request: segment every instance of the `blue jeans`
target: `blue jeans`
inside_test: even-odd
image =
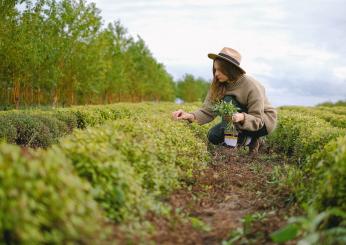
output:
[[[221,122],[212,127],[208,132],[207,137],[209,141],[210,142],[215,145],[222,144],[224,141],[224,132],[227,125],[227,122],[222,118]],[[252,137],[252,139],[261,137],[267,135],[268,135],[268,133],[265,124],[262,128],[257,131],[255,131],[241,130],[238,135],[238,139],[239,138],[243,135]],[[232,102],[235,106],[239,108],[238,112],[243,112],[247,113],[247,108],[241,105],[235,98],[235,96],[231,95],[224,95],[223,100],[227,102]]]

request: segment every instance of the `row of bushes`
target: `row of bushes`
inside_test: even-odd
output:
[[[320,107],[313,108],[297,106],[292,106],[288,107],[282,107],[281,110],[288,110],[292,112],[299,112],[303,114],[314,116],[322,119],[330,123],[332,126],[342,128],[346,128],[346,114],[338,113],[332,111],[328,108],[323,107],[319,108]],[[339,108],[332,108],[339,110],[343,108],[337,109]]]
[[[158,115],[145,117],[133,117],[129,119],[123,119],[108,123],[99,127],[79,130],[69,137],[62,139],[59,145],[72,161],[79,175],[87,180],[94,186],[96,198],[108,213],[108,217],[116,221],[120,221],[133,215],[137,216],[143,212],[137,208],[143,209],[145,200],[152,201],[156,198],[179,186],[180,178],[190,178],[193,169],[198,169],[199,165],[204,165],[208,159],[205,143],[194,137],[193,132],[187,128],[184,123],[176,123],[167,118]]]
[[[326,210],[339,210],[342,212],[346,212],[346,130],[343,128],[338,128],[318,117],[314,109],[303,108],[295,111],[291,108],[284,108],[279,111],[279,123],[277,129],[268,138],[268,142],[272,148],[289,156],[290,161],[295,163],[283,172],[281,178],[281,183],[285,188],[290,187],[293,192],[296,199],[302,206],[325,214]],[[322,230],[318,234],[319,238],[326,242],[331,239],[331,244],[338,244],[339,239],[345,239],[346,221],[340,216],[326,222],[321,226],[323,214],[321,213],[320,219],[316,218],[315,221],[316,229],[329,229],[333,227],[339,226],[339,232],[326,236],[330,233]],[[307,113],[308,110],[312,110],[311,112]]]
[[[143,216],[147,211],[163,211],[167,210],[160,200],[166,194],[179,186],[191,177],[193,169],[202,169],[210,158],[204,141],[194,135],[200,134],[184,122],[174,122],[167,115],[168,110],[162,111],[165,106],[145,111],[151,115],[137,114],[130,117],[107,122],[97,127],[89,127],[85,130],[77,129],[70,135],[60,139],[58,144],[46,150],[21,149],[17,146],[1,143],[0,148],[0,235],[3,243],[83,243],[98,239],[105,232],[97,229],[103,226],[104,220],[118,222],[123,222]],[[170,111],[171,105],[166,106]]]
[[[308,183],[309,192],[305,192],[302,188],[300,192],[304,195],[303,200],[311,199],[315,206],[319,210],[323,210],[326,208],[337,207],[346,212],[346,136],[342,136],[329,142],[321,151],[314,154],[311,157],[304,168],[304,175],[306,179],[304,182]],[[307,188],[302,186],[301,186],[303,188]]]
[[[86,243],[90,239],[99,239],[98,235],[102,222],[100,209],[90,194],[91,186],[76,175],[69,159],[58,148],[53,148],[46,151],[41,150],[35,151],[30,149],[24,155],[20,148],[15,145],[0,143],[0,244],[38,244],[42,243],[51,244],[81,244]]]
[[[320,107],[315,107],[321,110],[333,112],[333,113],[341,115],[346,115],[346,106],[331,106],[333,107],[325,106],[320,106],[322,107],[318,106]]]
[[[268,137],[268,141],[272,148],[279,152],[283,153],[292,158],[300,164],[305,163],[308,157],[314,153],[319,151],[331,140],[345,134],[346,130],[340,128],[334,127],[329,123],[322,119],[304,112],[289,110],[280,110],[279,113],[278,125],[275,131]]]
[[[169,109],[174,110],[176,105],[169,103],[149,103],[132,104],[122,103],[110,105],[92,106],[77,106],[69,108],[64,108],[53,110],[46,110],[12,111],[0,112],[0,139],[4,139],[6,142],[31,147],[41,147],[45,148],[56,142],[61,137],[72,132],[76,128],[83,129],[89,126],[94,126],[99,125],[108,120],[115,120],[123,118],[129,118],[134,115],[141,115],[149,113],[156,114],[166,112],[168,117]],[[195,104],[191,104],[186,107],[195,108]]]

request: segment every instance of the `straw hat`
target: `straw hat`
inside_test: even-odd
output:
[[[225,47],[217,54],[210,53],[209,52],[208,57],[214,60],[216,58],[220,58],[229,62],[236,66],[241,70],[244,72],[246,71],[244,69],[240,67],[241,57],[240,53],[232,48]]]

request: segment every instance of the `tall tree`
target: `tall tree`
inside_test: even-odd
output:
[[[203,101],[207,93],[208,89],[210,85],[207,81],[202,78],[195,78],[193,75],[189,74],[185,74],[182,79],[178,80],[177,83],[177,96],[187,102],[202,101]]]

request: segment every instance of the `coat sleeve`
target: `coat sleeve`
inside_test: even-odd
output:
[[[206,97],[203,103],[202,107],[195,111],[190,113],[195,115],[196,120],[199,125],[202,125],[210,122],[216,118],[214,117],[218,116],[213,112],[212,107],[213,109],[213,105],[210,98],[210,89],[209,89]]]
[[[236,123],[236,125],[239,129],[243,130],[252,131],[257,131],[263,127],[264,123],[264,101],[263,92],[262,92],[260,87],[258,86],[252,86],[250,87],[247,99],[247,107],[248,111],[247,113],[243,112],[243,113],[245,117],[244,121],[240,123]]]

